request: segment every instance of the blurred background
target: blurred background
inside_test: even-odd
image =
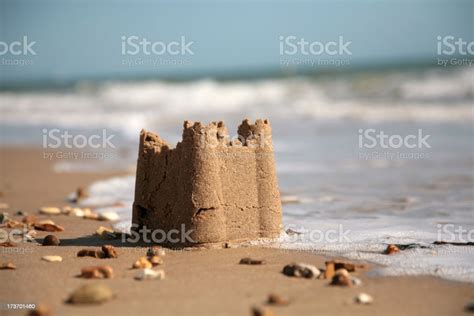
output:
[[[134,169],[139,131],[142,127],[156,132],[171,143],[180,141],[183,120],[224,120],[233,137],[242,118],[269,118],[272,124],[278,175],[282,192],[297,196],[299,202],[284,207],[284,222],[328,229],[341,222],[354,232],[351,245],[300,243],[286,246],[344,251],[369,250],[387,236],[398,236],[396,242],[431,241],[436,236],[436,223],[449,222],[474,226],[473,90],[474,86],[474,2],[469,0],[293,1],[128,1],[0,0],[0,101],[1,145],[42,146],[43,130],[57,128],[78,134],[97,134],[103,129],[114,135],[115,148],[113,158],[78,161],[66,159],[56,161],[57,172],[80,171],[98,172],[109,168]],[[429,138],[430,148],[366,149],[359,145],[360,130],[373,129],[391,135],[417,135],[420,128]],[[129,206],[133,198],[134,175],[98,185],[95,192],[97,198],[123,200],[125,224],[129,219]],[[472,268],[472,253],[462,251],[455,261],[438,259],[444,269],[437,273],[453,279]],[[413,256],[413,264],[421,258]]]

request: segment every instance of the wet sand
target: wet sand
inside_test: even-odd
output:
[[[452,282],[430,277],[393,277],[375,278],[366,276],[370,266],[355,273],[363,282],[363,286],[346,288],[328,286],[329,280],[311,280],[287,277],[281,273],[283,266],[294,261],[313,264],[322,269],[327,258],[313,253],[260,248],[247,248],[184,250],[168,250],[162,267],[167,274],[164,280],[135,281],[133,277],[137,271],[129,269],[134,261],[146,253],[146,247],[121,246],[120,241],[105,241],[93,235],[97,228],[109,223],[59,215],[55,216],[37,216],[38,220],[50,218],[56,223],[64,227],[66,231],[53,234],[61,239],[62,245],[46,247],[36,243],[20,243],[16,248],[0,248],[0,262],[14,262],[17,270],[0,270],[0,302],[3,308],[1,315],[26,315],[26,310],[14,311],[5,309],[5,303],[41,303],[51,307],[54,315],[128,315],[137,314],[182,315],[250,315],[252,306],[264,306],[268,294],[277,293],[290,299],[290,305],[281,307],[267,306],[277,315],[463,315],[467,304],[474,302],[474,285]],[[8,214],[12,215],[19,209],[35,215],[40,206],[66,206],[65,196],[79,187],[116,174],[108,173],[53,173],[53,163],[42,158],[41,151],[15,148],[2,148],[0,152],[1,180],[0,189],[3,195],[0,201],[11,205]],[[113,300],[98,306],[75,306],[64,303],[70,293],[80,285],[95,282],[107,284],[116,295]],[[117,259],[79,258],[75,255],[80,249],[97,247],[106,243],[115,245],[120,255]],[[82,268],[90,265],[109,265],[114,269],[115,278],[108,280],[85,280],[76,277]],[[373,304],[366,306],[353,304],[354,297],[361,292],[370,294],[375,300]],[[243,256],[267,260],[265,265],[248,266],[237,264]],[[50,263],[39,260],[45,255],[61,255],[64,262]],[[37,240],[41,241],[48,232],[38,232]],[[11,216],[18,221],[22,216]]]

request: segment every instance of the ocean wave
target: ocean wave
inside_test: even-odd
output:
[[[473,122],[473,108],[474,68],[460,69],[446,71],[403,72],[384,74],[363,74],[333,77],[324,79],[300,78],[224,82],[211,80],[204,80],[176,83],[160,81],[136,82],[106,82],[95,86],[81,85],[70,91],[46,91],[0,92],[0,123],[9,125],[52,126],[86,128],[115,128],[124,131],[125,135],[135,135],[140,128],[154,126],[172,121],[194,118],[208,120],[217,118],[242,117],[260,117],[323,120],[357,120],[373,122],[394,121],[451,122]]]

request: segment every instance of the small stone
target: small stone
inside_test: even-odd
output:
[[[0,243],[0,247],[16,247],[17,245],[9,241],[5,242]]]
[[[80,277],[90,279],[106,279],[113,278],[114,273],[112,267],[108,266],[93,266],[91,267],[86,267],[81,270],[81,272]]]
[[[261,265],[266,263],[265,260],[256,259],[248,258],[242,258],[239,263],[239,264],[254,265]]]
[[[277,294],[273,293],[271,293],[268,297],[268,301],[267,299],[268,304],[274,305],[278,305],[282,306],[287,305],[289,304],[289,300]]]
[[[294,263],[292,264],[286,265],[283,270],[283,274],[290,276],[300,277],[307,278],[317,278],[320,274],[320,273],[319,269],[312,265],[301,263]]]
[[[148,258],[149,262],[154,266],[162,265],[164,263],[162,258],[158,256],[153,256]]]
[[[41,304],[38,304],[35,309],[29,311],[28,316],[51,316],[53,315],[51,309],[45,305]]]
[[[69,216],[83,217],[85,213],[84,213],[83,209],[79,208],[73,208],[69,206],[66,206],[62,208],[62,213]]]
[[[338,274],[334,275],[330,284],[330,285],[337,286],[345,286],[349,287],[353,285],[350,277],[343,274]]]
[[[360,286],[362,285],[362,281],[361,280],[357,278],[352,276],[351,279],[352,284],[355,286]]]
[[[153,266],[152,264],[146,257],[140,257],[132,266],[132,268],[137,269],[153,268],[151,267]]]
[[[103,239],[109,239],[107,240],[115,239],[117,238],[116,233],[115,235],[114,230],[103,226],[101,226],[96,230],[96,234]]]
[[[52,262],[62,262],[63,258],[61,256],[47,255],[49,256],[44,256],[41,258],[43,261]]]
[[[274,314],[269,308],[263,307],[253,307],[252,310],[252,315],[255,316],[274,316]]]
[[[343,268],[339,269],[335,271],[335,275],[343,275],[347,277],[350,277],[349,272],[345,269],[341,269]]]
[[[43,240],[42,246],[56,246],[60,245],[60,241],[56,236],[52,235],[47,235]]]
[[[110,211],[108,212],[104,212],[100,214],[99,213],[98,220],[107,221],[115,221],[119,220],[120,217],[119,216],[116,212]]]
[[[6,203],[0,203],[0,209],[9,209],[9,205]]]
[[[326,267],[324,275],[325,277],[325,279],[332,279],[332,278],[335,274],[335,265],[334,261],[327,261],[329,262],[325,262]]]
[[[100,215],[94,212],[88,208],[85,209],[83,209],[84,214],[83,217],[85,219],[98,220]]]
[[[368,294],[364,293],[361,293],[355,297],[354,301],[359,304],[365,304],[363,305],[371,304],[373,301],[373,297]]]
[[[28,214],[22,210],[17,210],[15,213],[16,216],[25,216]]]
[[[390,246],[389,244],[384,252],[384,254],[388,255],[392,255],[400,252],[400,249],[395,245],[391,244]]]
[[[2,263],[0,266],[0,270],[16,270],[16,266],[12,263],[10,262],[8,263]]]
[[[53,222],[49,220],[46,220],[37,222],[34,224],[34,228],[41,231],[54,232],[60,232],[64,231],[64,228],[61,226],[57,225]]]
[[[5,222],[7,228],[23,228],[24,226],[24,224],[18,221],[11,219],[7,219]]]
[[[36,217],[33,215],[29,215],[25,216],[22,220],[22,222],[28,225],[33,225],[36,221]]]
[[[165,274],[164,270],[153,270],[148,268],[140,270],[135,276],[135,279],[138,280],[147,280],[156,279],[161,280],[165,278]]]
[[[42,207],[39,209],[39,213],[41,214],[48,215],[57,215],[61,214],[61,209],[57,207]]]
[[[356,270],[356,268],[362,268],[365,266],[361,264],[357,265],[356,264],[339,261],[333,261],[334,263],[335,270],[341,269],[345,269],[349,272],[355,272]]]
[[[110,288],[103,284],[99,283],[95,283],[93,284],[88,284],[83,286],[79,288],[73,292],[68,300],[69,303],[74,304],[100,304],[110,300],[114,297],[113,293]]]
[[[147,252],[147,256],[150,257],[154,256],[158,256],[162,257],[165,256],[165,250],[161,247],[157,246],[153,246],[153,247],[148,248]]]
[[[103,246],[102,247],[102,251],[104,252],[105,256],[105,258],[118,258],[118,254],[116,250],[113,246],[109,245],[105,245]]]

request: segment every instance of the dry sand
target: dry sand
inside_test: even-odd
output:
[[[119,259],[77,258],[76,254],[81,248],[98,246],[107,242],[93,236],[94,230],[105,223],[60,215],[50,217],[57,223],[65,227],[65,232],[55,233],[62,241],[62,246],[46,247],[33,243],[23,243],[14,248],[0,248],[0,262],[14,262],[18,270],[0,270],[0,303],[42,303],[51,307],[56,315],[251,315],[251,306],[263,306],[269,293],[277,293],[289,298],[292,302],[287,306],[269,308],[277,315],[464,315],[466,304],[474,302],[474,285],[451,282],[430,277],[399,277],[371,278],[366,276],[367,269],[361,270],[355,274],[364,281],[361,287],[344,288],[328,286],[328,280],[311,280],[286,277],[281,272],[283,266],[295,260],[312,264],[322,268],[327,258],[310,253],[257,248],[180,251],[167,251],[163,268],[166,272],[166,280],[135,281],[133,277],[136,271],[130,269],[133,262],[146,253],[146,247],[120,247],[119,241],[114,241],[119,253]],[[78,187],[112,174],[56,174],[52,172],[52,163],[43,159],[39,150],[9,149],[0,149],[1,182],[0,190],[3,194],[0,201],[10,205],[10,215],[18,208],[32,214],[41,206],[52,205],[56,206],[65,205],[64,197]],[[107,284],[116,295],[115,299],[99,306],[72,306],[64,303],[70,293],[80,285],[95,282]],[[114,267],[116,278],[108,280],[86,280],[75,277],[84,266],[106,264]],[[371,305],[365,306],[353,304],[353,297],[362,292],[372,295],[376,301]],[[238,265],[239,259],[249,257],[266,260],[266,265],[256,266]],[[60,263],[49,263],[39,260],[43,255],[61,255],[64,260]],[[27,310],[14,311],[2,309],[0,315],[26,315]],[[39,232],[38,240],[50,233]],[[9,253],[13,249],[18,252]]]

